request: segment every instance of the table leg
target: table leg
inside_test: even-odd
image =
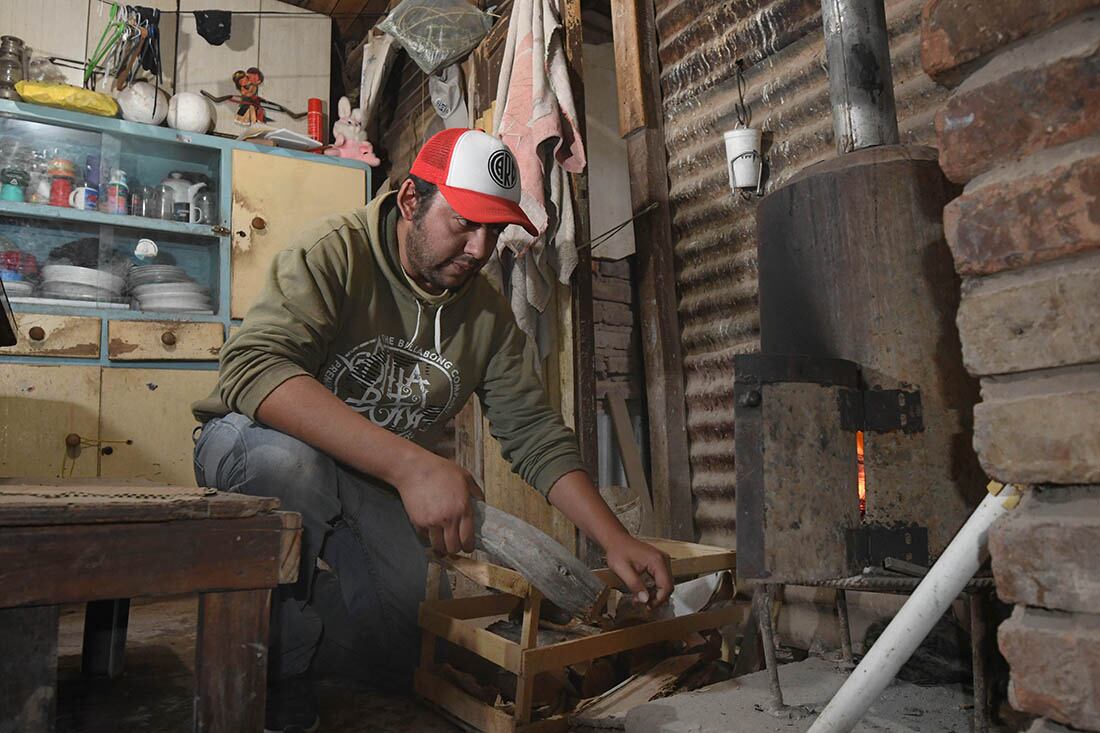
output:
[[[0,610],[0,688],[0,733],[47,733],[53,730],[56,712],[57,644],[59,606],[40,606]]]
[[[196,689],[194,731],[205,733],[259,733],[263,730],[268,652],[270,589],[208,593],[200,594],[196,655]]]
[[[125,645],[128,627],[129,599],[113,599],[86,603],[81,670],[85,677],[104,677],[112,679],[117,678],[123,672]]]

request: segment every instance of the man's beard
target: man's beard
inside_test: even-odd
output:
[[[462,285],[477,274],[483,263],[473,258],[463,255],[457,257],[440,260],[433,259],[428,243],[426,235],[419,224],[414,222],[406,235],[406,255],[416,277],[425,280],[435,288],[441,290],[453,289]],[[455,261],[465,264],[471,268],[459,282],[449,281],[441,270]]]

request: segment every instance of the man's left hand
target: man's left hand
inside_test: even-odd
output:
[[[652,608],[659,606],[667,601],[673,589],[673,583],[669,557],[665,553],[650,545],[629,535],[624,535],[605,546],[608,566],[626,585],[633,594],[638,602],[646,604]],[[647,574],[652,580],[654,587],[648,587],[644,579]]]

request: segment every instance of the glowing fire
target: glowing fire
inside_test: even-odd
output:
[[[860,514],[861,518],[865,515],[866,507],[866,490],[865,479],[864,456],[864,436],[862,431],[857,431],[856,434],[858,477],[858,493]]]

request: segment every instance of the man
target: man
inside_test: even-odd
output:
[[[504,226],[515,223],[536,232],[518,204],[520,192],[516,162],[504,143],[480,131],[447,129],[427,142],[398,191],[378,197],[365,208],[318,224],[275,259],[263,291],[239,331],[222,350],[218,389],[194,409],[205,424],[194,451],[198,484],[280,498],[284,509],[302,512],[304,529],[299,580],[273,600],[269,730],[314,730],[317,714],[305,678],[323,633],[378,682],[407,687],[418,657],[417,608],[424,595],[427,563],[421,537],[441,554],[473,549],[472,501],[483,494],[466,470],[425,450],[472,394],[478,394],[493,431],[515,471],[605,549],[609,565],[644,602],[664,603],[672,586],[667,557],[629,535],[602,500],[584,470],[574,436],[547,403],[532,357],[503,297],[478,275]],[[651,595],[641,579],[646,572],[656,581]],[[334,573],[316,573],[318,557]]]

